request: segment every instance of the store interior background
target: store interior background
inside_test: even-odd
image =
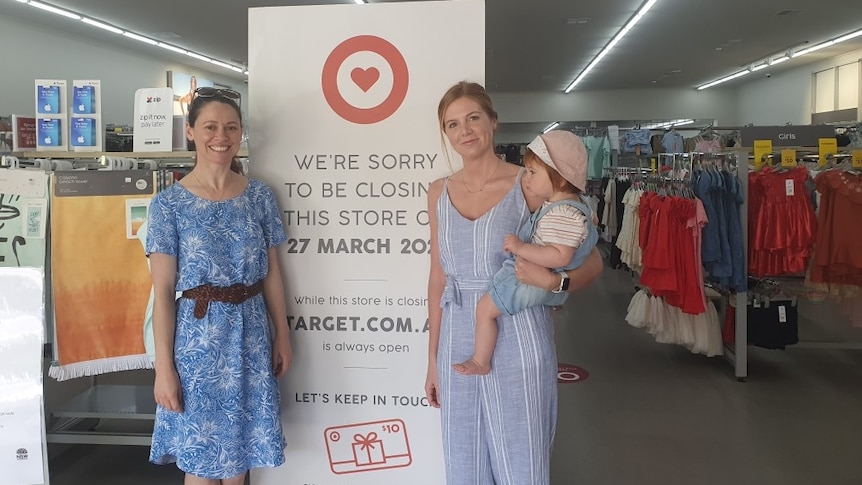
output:
[[[700,92],[695,87],[792,48],[824,41],[862,28],[862,4],[843,0],[791,0],[780,2],[741,0],[660,0],[636,27],[571,94],[562,91],[641,6],[639,0],[567,1],[487,0],[486,7],[486,83],[501,119],[497,143],[528,142],[551,122],[560,121],[572,126],[645,123],[678,119],[694,119],[719,126],[810,124],[815,108],[814,73],[861,62],[862,36]],[[0,87],[0,115],[33,114],[33,79],[99,79],[102,87],[102,119],[107,123],[132,125],[133,95],[138,88],[166,86],[166,72],[173,70],[197,75],[248,95],[248,77],[32,8],[13,0],[0,0],[0,42],[5,52]],[[82,13],[93,18],[229,62],[246,60],[247,7],[319,4],[347,4],[351,1],[255,1],[217,2],[53,0],[47,3]],[[90,378],[60,383],[46,377],[46,414],[92,383]],[[151,383],[152,373],[139,371],[98,377],[102,383]],[[862,335],[837,317],[828,334],[833,339],[862,341]],[[856,72],[856,94],[837,96],[835,109],[858,107],[862,101],[862,77]],[[705,373],[722,367],[718,364],[697,369]],[[759,370],[773,376],[771,362]],[[627,300],[607,301],[614,306],[626,306]],[[722,378],[732,379],[730,372],[718,371]],[[279,102],[279,93],[271,93],[274,102]],[[74,453],[61,459],[74,462]],[[575,19],[590,19],[580,25]]]
[[[527,142],[552,121],[588,123],[686,119],[713,120],[720,126],[810,124],[812,109],[812,73],[859,60],[862,55],[862,36],[703,91],[694,87],[727,75],[766,58],[858,30],[862,16],[862,4],[838,0],[767,2],[732,0],[718,3],[701,0],[660,0],[637,25],[569,95],[562,91],[642,5],[638,0],[608,0],[600,2],[576,2],[496,0],[486,2],[486,83],[501,119],[497,142]],[[32,113],[32,83],[34,78],[99,79],[102,83],[103,118],[106,123],[131,124],[134,93],[140,87],[165,87],[166,70],[194,73],[247,94],[246,76],[10,0],[0,1],[0,45],[6,46],[0,114]],[[345,4],[352,1],[239,1],[213,7],[195,2],[150,1],[145,8],[134,2],[62,0],[48,3],[86,14],[93,18],[240,66],[248,59],[246,9],[250,6]]]

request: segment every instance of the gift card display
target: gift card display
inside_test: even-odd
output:
[[[61,129],[61,119],[49,119],[39,119],[37,125],[37,142],[38,146],[47,147],[57,147],[62,146]]]
[[[405,423],[400,419],[385,420],[329,427],[324,432],[331,469],[334,474],[344,474],[405,467],[411,465],[412,459]]]
[[[47,114],[56,114],[60,112],[60,86],[40,86],[37,87],[37,101],[38,113]]]
[[[96,120],[92,118],[71,118],[71,124],[72,128],[71,135],[71,146],[83,146],[88,147],[95,146],[96,142]]]
[[[95,86],[73,86],[73,100],[72,105],[74,113],[87,114],[92,114],[96,112],[95,107]]]

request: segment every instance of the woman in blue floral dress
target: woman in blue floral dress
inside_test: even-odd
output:
[[[186,473],[185,484],[242,484],[250,467],[274,467],[283,464],[286,443],[281,428],[278,378],[288,370],[292,354],[288,336],[284,290],[276,248],[286,237],[272,190],[259,181],[242,176],[234,160],[241,141],[242,121],[236,91],[199,87],[189,109],[187,137],[196,144],[196,164],[188,176],[156,196],[150,206],[146,251],[150,258],[154,290],[155,392],[157,407],[150,461],[159,464],[175,463]],[[175,299],[175,292],[182,292],[183,297]]]

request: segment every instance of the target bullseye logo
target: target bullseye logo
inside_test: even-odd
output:
[[[582,382],[589,377],[589,372],[583,368],[575,365],[564,363],[558,363],[558,370],[557,375],[558,379],[558,383],[562,384],[565,383],[577,383]]]
[[[398,110],[406,97],[409,84],[409,71],[404,57],[394,45],[382,38],[370,35],[361,35],[347,39],[334,48],[325,61],[321,76],[322,89],[324,97],[333,111],[345,120],[358,124],[373,124],[385,120]],[[384,59],[392,71],[392,87],[385,99],[375,106],[367,108],[357,107],[346,100],[338,83],[339,71],[346,60],[354,54],[367,51],[376,54]],[[350,79],[364,94],[370,91],[381,78],[380,70],[372,66],[356,66],[350,72]]]

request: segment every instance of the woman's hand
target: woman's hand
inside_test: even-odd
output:
[[[519,238],[513,234],[508,234],[504,239],[503,250],[508,252],[513,255],[517,255],[517,253],[525,243]]]
[[[292,348],[288,337],[285,332],[278,335],[273,344],[273,350],[272,354],[273,364],[273,370],[275,377],[279,378],[286,374],[292,362]]]
[[[428,370],[426,378],[425,389],[426,397],[430,406],[436,408],[440,408],[438,388],[438,377],[435,363],[434,365],[429,364]]]
[[[531,262],[518,256],[515,261],[515,274],[519,282],[524,284],[538,287],[549,291],[553,291],[558,287],[560,276],[553,272],[549,269]]]
[[[154,395],[156,403],[161,406],[166,410],[179,413],[183,412],[183,407],[182,396],[179,377],[175,368],[171,367],[170,369],[160,370],[156,369],[156,374],[154,386]]]

